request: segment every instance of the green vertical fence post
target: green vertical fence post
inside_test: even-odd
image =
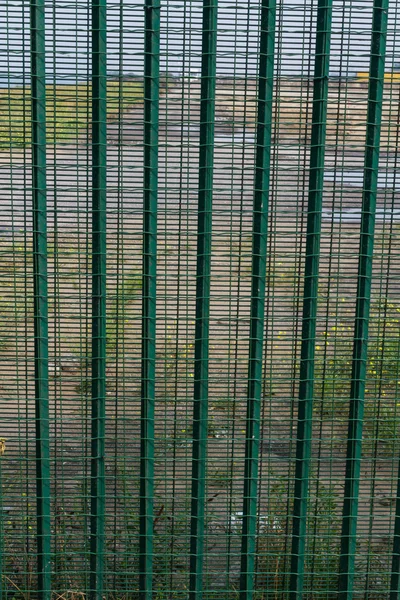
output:
[[[205,503],[208,414],[208,375],[210,288],[213,178],[215,98],[217,19],[218,5],[217,0],[204,0],[203,7],[201,90],[198,209],[198,230],[197,253],[195,336],[193,437],[191,519],[190,558],[190,600],[201,600],[203,589],[204,525]]]
[[[146,0],[145,7],[144,109],[144,210],[143,267],[143,306],[142,339],[141,447],[140,496],[140,556],[139,563],[140,597],[144,600],[152,600],[153,548],[154,444],[155,363],[156,357],[156,285],[157,263],[157,201],[158,179],[158,140],[159,84],[160,22],[160,0]]]
[[[315,345],[317,309],[321,227],[321,216],[323,196],[324,170],[330,48],[332,21],[332,0],[318,0],[314,80],[309,182],[304,291],[298,415],[294,496],[290,591],[291,600],[302,598],[303,591],[307,518],[307,508],[311,451]]]
[[[350,399],[350,405],[342,527],[339,586],[341,600],[350,600],[353,595],[353,586],[355,562],[361,451],[362,443],[366,369],[367,362],[369,321],[376,204],[378,177],[380,139],[387,26],[388,0],[374,0],[373,12],[367,120],[362,207],[356,309]]]
[[[271,149],[274,64],[276,0],[263,0],[261,10],[260,54],[259,65],[256,161],[253,213],[251,306],[247,403],[245,461],[243,501],[243,516],[241,557],[240,600],[249,600],[253,597],[254,583],[254,557],[256,545],[258,466],[260,431],[260,409],[262,386],[265,297],[267,238]]]
[[[47,209],[46,186],[46,85],[45,62],[45,17],[44,0],[33,0],[30,4],[32,126],[32,193],[33,215],[33,273],[34,295],[34,335],[35,395],[36,443],[37,526],[38,570],[38,592],[41,600],[49,600],[51,596],[51,557],[50,481],[49,430],[48,342],[48,286],[47,263]]]
[[[106,107],[107,68],[106,57],[106,0],[93,0],[92,9],[92,222],[92,402],[91,461],[91,529],[90,552],[90,599],[95,600],[103,599],[104,576],[105,495],[105,466],[104,462],[105,446],[106,351],[106,201],[107,197],[106,186],[106,140],[107,136]]]

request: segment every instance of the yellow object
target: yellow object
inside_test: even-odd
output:
[[[384,76],[384,80],[389,81],[400,81],[400,71],[399,73],[395,72],[397,73],[385,73]],[[357,73],[357,78],[361,80],[368,81],[369,77],[369,73],[367,72],[361,72]]]
[[[1,438],[0,441],[0,456],[1,456],[5,453],[6,447],[5,439],[3,438]]]

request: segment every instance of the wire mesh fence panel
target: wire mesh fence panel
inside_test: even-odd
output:
[[[400,104],[400,3],[396,0],[142,0],[139,4],[117,0],[3,0],[0,13],[0,599],[231,600],[399,599],[400,592],[400,209],[398,171]]]

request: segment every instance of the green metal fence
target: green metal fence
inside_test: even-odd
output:
[[[400,104],[400,3],[396,0],[202,0],[144,0],[139,4],[115,0],[5,0],[0,7],[0,236],[0,599],[229,600],[399,599],[400,593],[400,190],[398,171]]]

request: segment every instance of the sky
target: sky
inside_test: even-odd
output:
[[[50,79],[55,75],[57,80],[84,79],[90,76],[90,1],[46,0],[46,40],[47,72]],[[234,1],[218,0],[218,29],[217,72],[218,76],[232,76],[255,75],[257,71],[260,0]],[[202,2],[198,0],[163,0],[161,4],[161,44],[160,69],[176,74],[197,74],[200,68],[201,44]],[[358,71],[368,70],[373,0],[333,0],[332,40],[330,70],[332,75],[353,75]],[[282,75],[306,75],[312,72],[313,64],[317,0],[281,0],[277,5],[276,65]],[[131,3],[124,0],[107,0],[107,59],[109,72],[143,74],[144,2]],[[0,80],[15,84],[21,83],[23,72],[29,78],[29,2],[25,0],[2,0],[0,7]],[[389,31],[386,63],[388,69],[400,61],[399,30],[400,0],[389,0]]]

